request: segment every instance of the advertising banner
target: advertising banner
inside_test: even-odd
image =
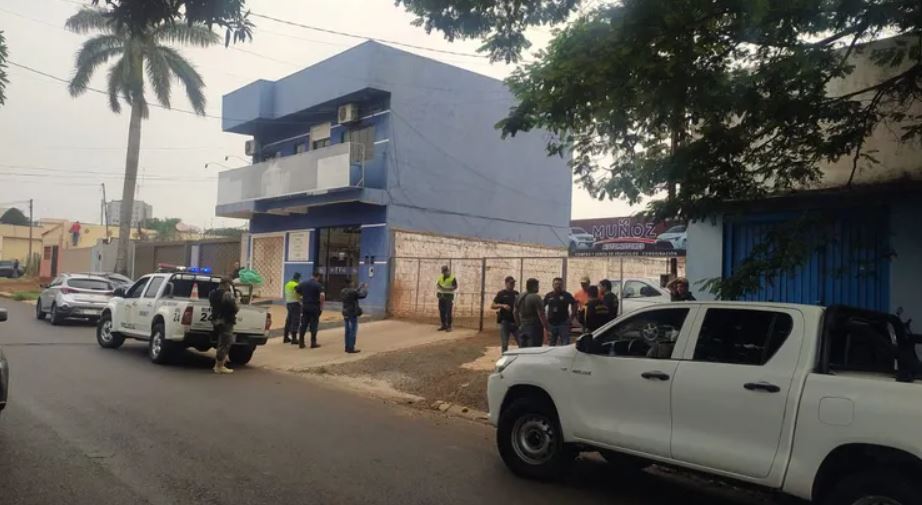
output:
[[[679,223],[656,222],[642,217],[619,217],[611,218],[572,220],[570,225],[569,246],[569,254],[574,257],[611,256],[676,257],[686,255],[687,233],[685,224]]]

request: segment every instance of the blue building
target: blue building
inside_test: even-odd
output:
[[[571,196],[571,174],[564,159],[545,155],[548,132],[536,131],[503,140],[494,126],[516,102],[504,84],[498,80],[369,41],[277,81],[258,80],[223,97],[223,130],[251,137],[245,142],[254,164],[220,173],[216,215],[250,220],[247,262],[266,278],[261,296],[280,297],[283,281],[296,272],[320,271],[334,300],[348,278],[369,283],[368,308],[379,311],[386,307],[390,258],[401,233],[414,232],[453,238],[442,244],[468,240],[500,241],[561,248],[566,242]],[[420,256],[454,256],[449,245],[439,250],[418,251]]]

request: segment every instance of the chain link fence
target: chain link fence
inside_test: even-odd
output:
[[[391,259],[391,278],[388,302],[388,312],[390,316],[436,323],[439,317],[436,293],[436,281],[443,265],[447,265],[459,281],[454,306],[454,325],[461,327],[481,329],[491,326],[496,315],[490,308],[494,295],[504,288],[504,279],[511,274],[517,281],[517,289],[523,290],[526,278],[538,279],[541,293],[550,291],[553,279],[559,277],[564,280],[565,289],[572,291],[578,289],[580,277],[587,276],[595,283],[602,279],[620,280],[622,269],[624,278],[640,278],[656,280],[670,272],[670,260],[662,258],[608,258],[528,257],[486,258],[434,258],[396,257]],[[684,261],[679,261],[678,275],[684,275]]]

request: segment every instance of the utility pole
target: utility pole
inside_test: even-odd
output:
[[[102,196],[101,219],[101,224],[104,224],[105,228],[106,235],[105,236],[107,240],[109,236],[109,232],[108,228],[109,222],[107,208],[106,195],[106,191],[105,184],[103,183],[101,184],[102,190]]]
[[[32,263],[33,259],[33,226],[34,222],[33,217],[33,201],[31,198],[29,201],[29,235],[28,256],[26,264],[26,268],[28,269]]]

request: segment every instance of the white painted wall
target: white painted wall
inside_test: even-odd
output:
[[[688,239],[686,263],[686,271],[692,293],[699,300],[713,300],[714,296],[703,290],[700,284],[704,280],[722,276],[723,238],[723,223],[721,217],[713,221],[709,219],[702,221],[691,222],[688,226]]]

